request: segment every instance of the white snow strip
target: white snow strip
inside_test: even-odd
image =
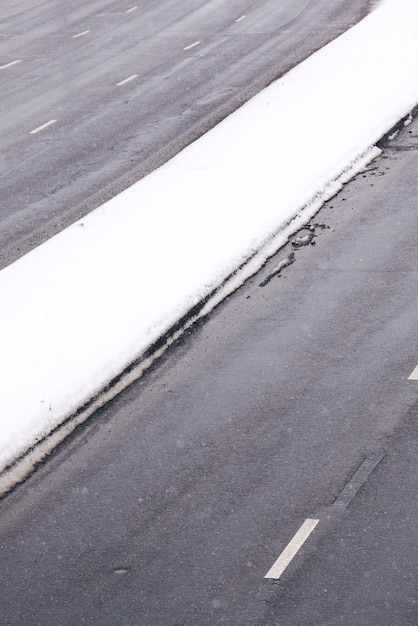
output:
[[[313,531],[319,522],[319,519],[306,519],[302,525],[265,576],[265,578],[278,580]]]
[[[18,64],[22,62],[22,60],[18,59],[8,63],[1,66],[0,65],[0,70],[4,70],[5,69],[13,66]]]
[[[270,86],[171,161],[55,237],[0,272],[0,379],[2,383],[0,398],[0,470],[12,462],[98,394],[116,376],[134,361],[139,365],[128,376],[140,375],[140,356],[194,306],[223,284],[219,298],[230,290],[283,242],[284,238],[305,221],[361,166],[378,153],[373,144],[418,103],[418,80],[416,75],[418,6],[415,0],[387,0],[363,21]],[[251,258],[238,277],[233,272]]]
[[[411,374],[408,379],[409,380],[418,380],[418,364],[417,366]]]
[[[382,5],[386,0],[371,0],[370,5],[371,10],[376,10],[377,7]]]

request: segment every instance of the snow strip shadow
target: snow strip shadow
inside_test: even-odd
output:
[[[413,0],[387,0],[363,21],[270,86],[172,160],[55,237],[0,272],[1,411],[0,470],[11,469],[4,477],[3,492],[28,472],[75,424],[74,415],[81,422],[138,376],[184,328],[203,315],[254,271],[348,179],[380,152],[373,144],[418,103],[415,61],[418,55],[418,38],[415,32],[418,4]],[[24,459],[17,470],[16,459]]]

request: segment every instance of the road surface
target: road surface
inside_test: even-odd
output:
[[[182,0],[142,0],[137,4],[132,0],[73,1],[65,3],[49,0],[3,1],[0,10],[0,139],[2,148],[0,158],[0,268],[4,266],[134,182],[202,134],[270,82],[342,32],[366,14],[370,3],[366,0],[256,0]]]
[[[416,626],[417,501],[416,478],[418,379],[409,379],[418,364],[418,282],[417,211],[418,125],[416,121],[385,147],[383,155],[323,207],[311,224],[314,244],[298,247],[291,242],[254,277],[174,346],[146,375],[80,428],[30,479],[2,501],[0,509],[0,613],[4,624],[19,626],[69,625],[134,626],[270,626],[275,625]],[[264,577],[308,519],[318,523],[277,581]],[[268,282],[269,272],[292,250],[296,261]]]

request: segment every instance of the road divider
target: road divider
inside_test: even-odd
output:
[[[0,378],[3,387],[0,396],[0,468],[3,472],[0,493],[23,478],[58,441],[144,371],[194,320],[204,315],[255,271],[350,178],[380,153],[374,144],[418,103],[418,81],[416,77],[418,3],[413,0],[387,0],[364,20],[278,80],[172,160],[107,203],[0,272]],[[34,134],[56,121],[51,120],[30,133]]]

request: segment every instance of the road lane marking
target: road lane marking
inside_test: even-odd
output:
[[[238,23],[246,18],[246,15],[242,15],[242,16],[235,20],[235,23]]]
[[[126,13],[130,13],[134,11],[138,8],[138,6],[134,6],[129,9],[124,12]]]
[[[411,374],[408,379],[409,380],[418,380],[418,364],[417,366]]]
[[[17,60],[15,60],[4,65],[0,66],[0,70],[2,70],[8,68],[17,64],[21,63],[21,60],[19,59]]]
[[[55,123],[56,123],[57,120],[49,120],[49,121],[36,128],[29,132],[29,134],[36,134],[39,132]]]
[[[197,41],[183,48],[184,52],[185,51],[189,50],[193,48],[201,43],[200,41]]]
[[[89,31],[91,30],[87,30],[83,31],[74,35],[72,35],[72,38],[77,38],[85,35],[91,32]]]
[[[271,568],[263,578],[275,579],[275,580],[279,579],[282,574],[293,559],[319,522],[319,519],[306,519],[305,521],[283,551]]]
[[[121,81],[117,83],[117,86],[122,86],[138,77],[138,75],[134,74]]]

